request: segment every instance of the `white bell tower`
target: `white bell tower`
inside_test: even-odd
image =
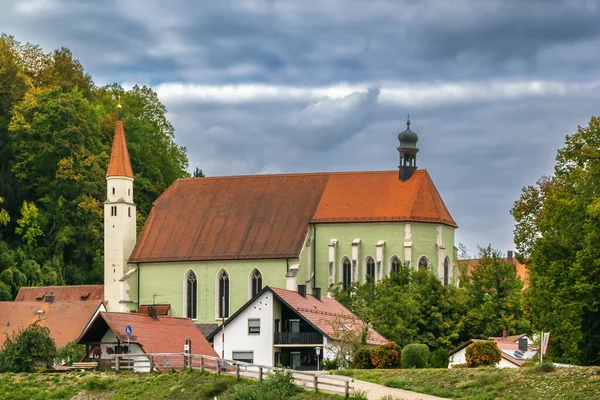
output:
[[[126,142],[124,128],[121,119],[121,105],[118,104],[118,118],[116,125],[110,160],[106,175],[107,185],[107,199],[104,205],[104,298],[108,311],[127,311],[128,298],[125,282],[119,281],[129,270],[127,261],[135,245],[136,239],[136,207],[133,201],[133,184],[134,178]]]

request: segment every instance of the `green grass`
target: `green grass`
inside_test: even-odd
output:
[[[76,372],[49,374],[36,373],[32,374],[0,374],[0,399],[24,400],[69,399],[76,397],[80,399],[108,400],[113,399],[212,399],[216,396],[221,400],[234,400],[235,389],[260,384],[253,381],[243,379],[238,381],[233,377],[225,376],[217,377],[212,374],[195,371],[169,373],[151,373]],[[298,390],[293,400],[340,400],[342,396],[331,395]]]
[[[552,371],[545,371],[537,365],[518,369],[507,368],[503,369],[488,368],[470,369],[433,369],[379,370],[353,370],[339,371],[344,375],[390,387],[398,388],[455,399],[489,400],[504,399],[512,400],[523,399],[564,399],[571,400],[582,399],[587,400],[600,399],[600,367],[587,367],[557,368]]]

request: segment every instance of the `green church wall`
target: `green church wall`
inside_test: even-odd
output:
[[[216,305],[217,275],[223,267],[229,273],[230,295],[230,316],[238,309],[249,300],[250,280],[250,274],[256,267],[262,272],[263,286],[286,287],[285,275],[287,271],[286,259],[276,260],[250,260],[195,262],[157,263],[140,264],[140,305],[159,304],[171,304],[170,316],[184,316],[184,281],[187,273],[190,269],[195,272],[198,283],[198,323],[214,323],[219,320]],[[289,260],[291,266],[293,261]]]

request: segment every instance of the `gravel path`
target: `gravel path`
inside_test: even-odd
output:
[[[362,390],[366,392],[369,400],[378,400],[385,396],[391,395],[395,399],[418,400],[450,400],[445,398],[424,394],[401,389],[391,388],[376,384],[355,379],[353,383],[354,390]]]

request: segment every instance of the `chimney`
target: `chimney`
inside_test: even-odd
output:
[[[513,252],[512,250],[508,250],[507,253],[507,259],[512,262],[513,258]]]
[[[46,295],[44,301],[49,303],[53,303],[55,299],[55,295],[51,292],[50,294]]]
[[[520,338],[518,342],[518,346],[519,350],[524,351],[524,352],[528,350],[528,339],[526,338]]]
[[[501,337],[505,338],[508,337],[509,333],[508,329],[506,327],[503,331],[503,336]]]
[[[297,291],[302,297],[306,298],[306,285],[297,285]]]
[[[148,313],[152,318],[153,320],[158,321],[156,309],[152,304],[148,309]]]
[[[317,300],[321,301],[321,288],[318,288],[314,287],[312,291],[313,291],[313,295]]]

